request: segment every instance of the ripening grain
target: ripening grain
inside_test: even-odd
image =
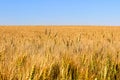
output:
[[[18,27],[18,26],[14,27],[10,26],[12,27],[0,27],[0,80],[120,80],[120,28],[118,27],[101,27],[83,26],[85,27],[79,26],[45,26],[37,26],[30,27],[26,26],[22,27]]]

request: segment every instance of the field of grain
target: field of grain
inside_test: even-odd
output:
[[[81,26],[23,26],[13,26],[15,27],[9,26],[10,27],[1,26],[0,29],[0,80],[120,80],[120,27],[105,27]]]

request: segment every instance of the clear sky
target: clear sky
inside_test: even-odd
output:
[[[0,0],[0,25],[120,25],[120,0]]]

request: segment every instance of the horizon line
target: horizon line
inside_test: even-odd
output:
[[[0,25],[1,26],[97,26],[95,27],[99,26],[97,27],[101,26],[112,27],[120,27],[120,25],[67,25],[69,24],[65,25],[51,25],[53,24],[49,25],[25,25],[21,24],[23,25]]]

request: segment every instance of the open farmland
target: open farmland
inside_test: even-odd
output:
[[[81,26],[13,26],[15,27],[9,26],[10,27],[1,26],[0,29],[0,80],[120,80],[120,27],[105,27]]]

